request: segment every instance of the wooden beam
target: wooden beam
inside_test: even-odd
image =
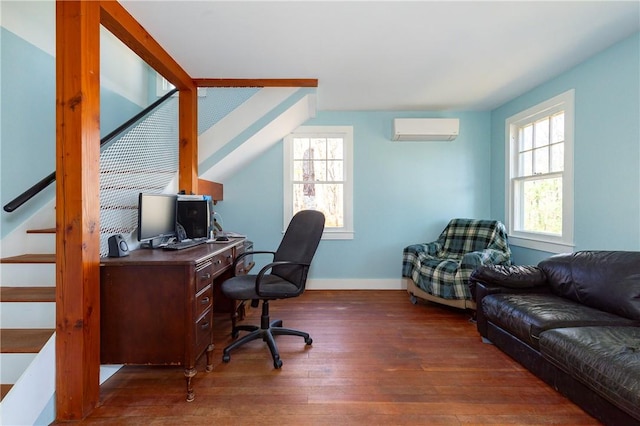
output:
[[[101,24],[139,56],[148,64],[171,83],[180,90],[189,89],[194,85],[191,78],[186,72],[127,11],[116,0],[101,0]]]
[[[172,84],[180,90],[179,107],[179,188],[187,193],[197,193],[197,176],[198,171],[197,167],[197,98],[196,87],[191,78],[155,40],[117,1],[109,0],[101,0],[101,23],[121,41]]]
[[[211,181],[200,179],[199,178],[198,183],[199,194],[204,195],[210,195],[215,203],[223,200],[223,184]]]
[[[100,327],[99,280],[100,217],[98,193],[99,189],[100,99],[100,3],[77,0],[56,0],[56,7],[56,195],[56,416],[58,421],[80,420],[90,413],[99,403]]]
[[[224,79],[202,78],[198,78],[193,80],[197,87],[318,87],[318,79]]]
[[[179,190],[183,191],[187,194],[198,194],[198,144],[197,121],[197,89],[193,84],[190,89],[180,90],[179,95],[179,173],[178,180]]]

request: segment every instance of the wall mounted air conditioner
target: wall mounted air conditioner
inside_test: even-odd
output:
[[[452,141],[458,136],[459,130],[459,119],[455,118],[395,118],[393,124],[393,134],[392,136],[394,141]]]

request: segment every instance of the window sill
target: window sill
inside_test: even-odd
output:
[[[354,238],[354,232],[352,231],[329,231],[325,230],[322,236],[322,240],[353,240]]]
[[[575,245],[571,243],[555,242],[536,239],[526,238],[509,235],[509,242],[511,245],[530,249],[553,253],[559,253],[574,252]]]

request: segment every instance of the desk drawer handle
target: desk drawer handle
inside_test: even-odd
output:
[[[211,278],[211,274],[210,273],[206,273],[201,276],[201,280],[209,280]]]
[[[208,329],[210,324],[209,324],[208,320],[207,322],[202,323],[200,327],[203,331],[204,330]]]
[[[205,305],[209,303],[210,299],[208,296],[203,298],[202,298],[200,302],[203,305]]]
[[[219,259],[218,258],[215,262],[214,261],[215,265],[219,265],[223,262]]]

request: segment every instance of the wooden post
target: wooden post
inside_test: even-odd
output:
[[[179,95],[179,174],[178,178],[179,190],[184,190],[186,194],[198,194],[198,144],[197,121],[197,89],[193,83],[190,89],[180,90]]]
[[[78,420],[87,416],[99,402],[99,310],[99,243],[100,235],[99,212],[99,159],[100,131],[99,127],[100,107],[99,91],[100,85],[100,2],[73,0],[56,0],[56,70],[57,76],[56,103],[56,290],[56,416],[58,421]]]

